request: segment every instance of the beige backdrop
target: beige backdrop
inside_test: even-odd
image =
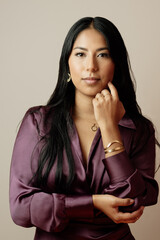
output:
[[[130,55],[132,66],[137,82],[137,93],[138,101],[143,110],[143,113],[153,121],[160,134],[160,126],[159,121],[160,117],[159,104],[160,80],[160,17],[159,11],[160,7],[160,0],[121,0],[66,0],[0,0],[0,91],[1,113],[0,117],[1,137],[0,152],[1,156],[0,179],[0,239],[9,240],[9,239],[22,240],[26,240],[33,239],[34,229],[25,229],[15,225],[10,218],[8,199],[9,171],[12,150],[17,131],[17,127],[25,112],[30,107],[36,105],[45,104],[53,90],[57,77],[58,63],[62,45],[65,36],[69,28],[75,21],[84,16],[103,16],[113,21],[120,31],[124,39]],[[131,224],[131,229],[137,240],[160,240],[160,203],[155,206],[146,208],[142,218],[135,224]],[[156,177],[160,183],[160,170]],[[160,161],[159,157],[156,161]]]

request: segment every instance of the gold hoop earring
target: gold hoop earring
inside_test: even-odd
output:
[[[71,76],[69,72],[68,75],[67,83],[71,81]]]

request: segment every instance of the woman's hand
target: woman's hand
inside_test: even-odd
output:
[[[93,201],[94,207],[98,209],[106,215],[113,221],[116,223],[133,223],[137,221],[141,216],[143,213],[144,208],[143,206],[141,207],[137,210],[131,213],[128,212],[124,213],[119,211],[119,207],[124,206],[128,206],[133,204],[134,202],[134,200],[127,198],[123,199],[110,195],[105,194],[107,195],[93,195]]]
[[[97,93],[94,99],[93,100],[93,104],[95,116],[97,122],[100,127],[105,127],[107,123],[110,127],[110,125],[118,125],[118,123],[121,119],[125,113],[125,109],[124,109],[123,105],[119,99],[118,93],[116,89],[112,83],[110,82],[109,81],[108,85],[110,92],[106,89],[102,90],[102,92],[101,93]]]

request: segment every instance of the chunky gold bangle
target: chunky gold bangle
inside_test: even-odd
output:
[[[107,147],[103,149],[106,150],[113,144],[116,143],[118,143],[123,146],[123,143],[122,142],[118,140],[115,140],[111,142],[107,145]]]
[[[121,147],[117,147],[112,149],[106,150],[105,149],[105,154],[117,151],[122,150],[124,150],[124,147],[122,145]]]

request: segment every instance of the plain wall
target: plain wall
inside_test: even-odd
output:
[[[137,98],[145,116],[149,117],[155,125],[157,130],[157,137],[160,132],[160,126],[159,122],[160,116],[159,106],[160,78],[160,69],[159,65],[160,61],[160,13],[159,15],[160,4],[160,0],[78,0],[63,0],[0,0],[0,102],[1,106],[0,113],[0,125],[1,129],[0,158],[1,163],[0,172],[0,239],[5,239],[26,240],[33,239],[34,232],[34,228],[26,229],[15,225],[12,221],[10,217],[8,198],[10,164],[13,146],[17,131],[18,125],[26,111],[29,107],[46,103],[54,88],[57,77],[59,57],[64,39],[68,30],[73,23],[80,18],[86,16],[102,16],[111,20],[119,29],[125,41],[130,57],[132,66],[137,83]],[[160,235],[160,202],[157,205],[145,208],[144,214],[137,223],[131,224],[131,228],[136,240],[158,240]],[[156,175],[156,179],[160,182],[160,170]],[[157,161],[160,161],[160,159],[157,155]]]

